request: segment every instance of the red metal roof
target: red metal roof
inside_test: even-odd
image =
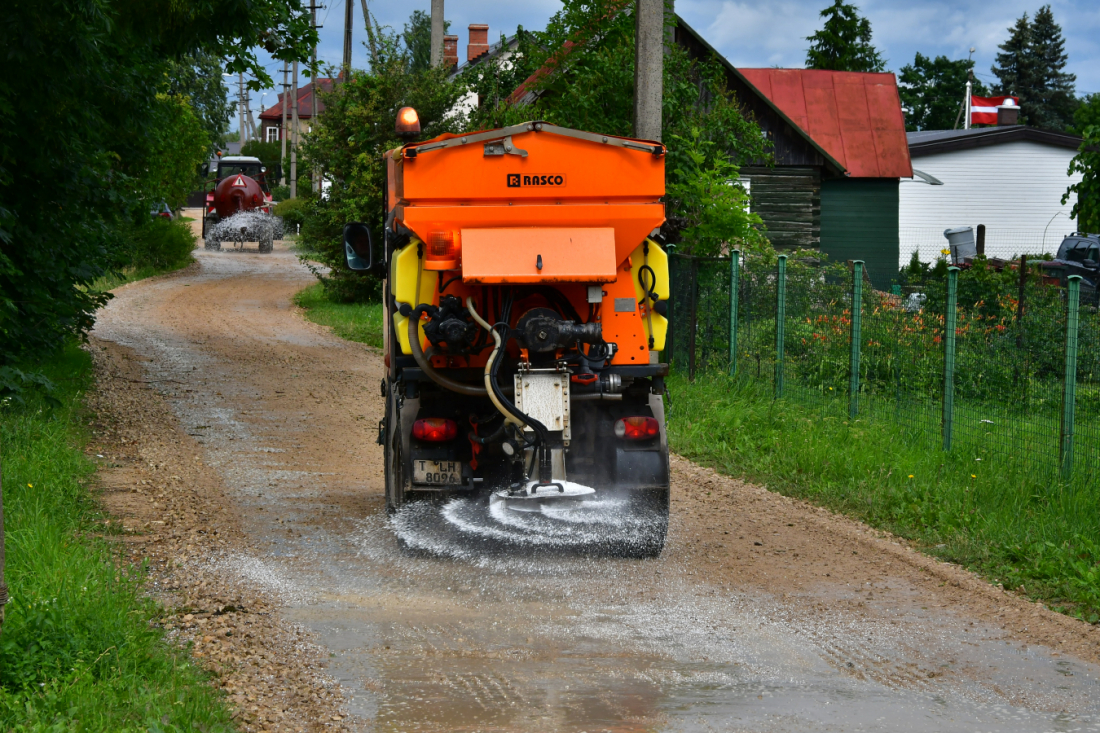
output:
[[[744,78],[843,166],[852,178],[908,178],[913,176],[904,122],[895,76],[891,73],[868,73],[797,69],[737,68]]]
[[[305,85],[297,89],[298,97],[299,119],[311,119],[313,114],[312,96],[310,92],[310,85],[308,80]],[[283,93],[278,93],[278,103],[259,114],[259,119],[272,120],[281,120],[282,116]],[[334,79],[329,78],[317,78],[316,83],[319,92],[332,92]],[[325,108],[324,102],[318,98],[318,113],[323,113]],[[291,105],[288,98],[287,114],[289,119],[291,113]]]

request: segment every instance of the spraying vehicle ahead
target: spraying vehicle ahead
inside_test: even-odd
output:
[[[384,447],[387,506],[393,512],[409,501],[463,494],[483,497],[487,507],[502,501],[508,511],[535,511],[549,503],[615,500],[651,514],[650,533],[625,551],[642,556],[660,553],[669,513],[669,465],[662,396],[667,365],[659,362],[668,324],[662,313],[669,291],[667,256],[654,237],[664,220],[664,148],[660,143],[594,134],[536,122],[406,145],[388,152],[384,243],[375,254],[369,228],[359,223],[345,226],[346,264],[355,271],[376,268],[384,278],[385,415],[378,438]],[[404,108],[397,124],[419,128],[413,109]]]
[[[272,213],[273,201],[266,180],[266,169],[258,158],[245,156],[226,156],[217,161],[214,178],[214,190],[207,193],[202,232],[206,250],[220,250],[222,241],[233,241],[240,247],[246,242],[257,241],[260,252],[271,252],[280,226]]]

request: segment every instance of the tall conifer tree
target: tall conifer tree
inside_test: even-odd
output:
[[[1031,95],[1032,113],[1030,124],[1044,129],[1063,130],[1072,125],[1074,111],[1079,104],[1075,96],[1075,75],[1064,72],[1068,60],[1061,28],[1055,21],[1050,4],[1042,7],[1035,15],[1031,28],[1031,52],[1034,62],[1034,69]]]
[[[866,72],[881,72],[885,70],[885,62],[880,53],[871,43],[871,26],[868,19],[859,15],[858,7],[836,0],[834,4],[821,11],[820,16],[826,19],[823,28],[806,39],[811,42],[807,53],[806,68],[832,70]]]

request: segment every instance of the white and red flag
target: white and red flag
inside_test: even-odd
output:
[[[982,97],[971,95],[971,124],[997,124],[997,107],[1003,105],[1019,106],[1019,98],[1010,96]]]

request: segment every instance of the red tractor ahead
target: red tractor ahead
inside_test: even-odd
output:
[[[272,252],[274,239],[280,234],[279,220],[272,215],[273,201],[266,179],[266,169],[258,158],[243,156],[229,156],[218,159],[214,180],[214,191],[207,193],[202,232],[206,250],[219,251],[223,241],[232,241],[241,249],[245,242],[257,241],[260,252]]]

